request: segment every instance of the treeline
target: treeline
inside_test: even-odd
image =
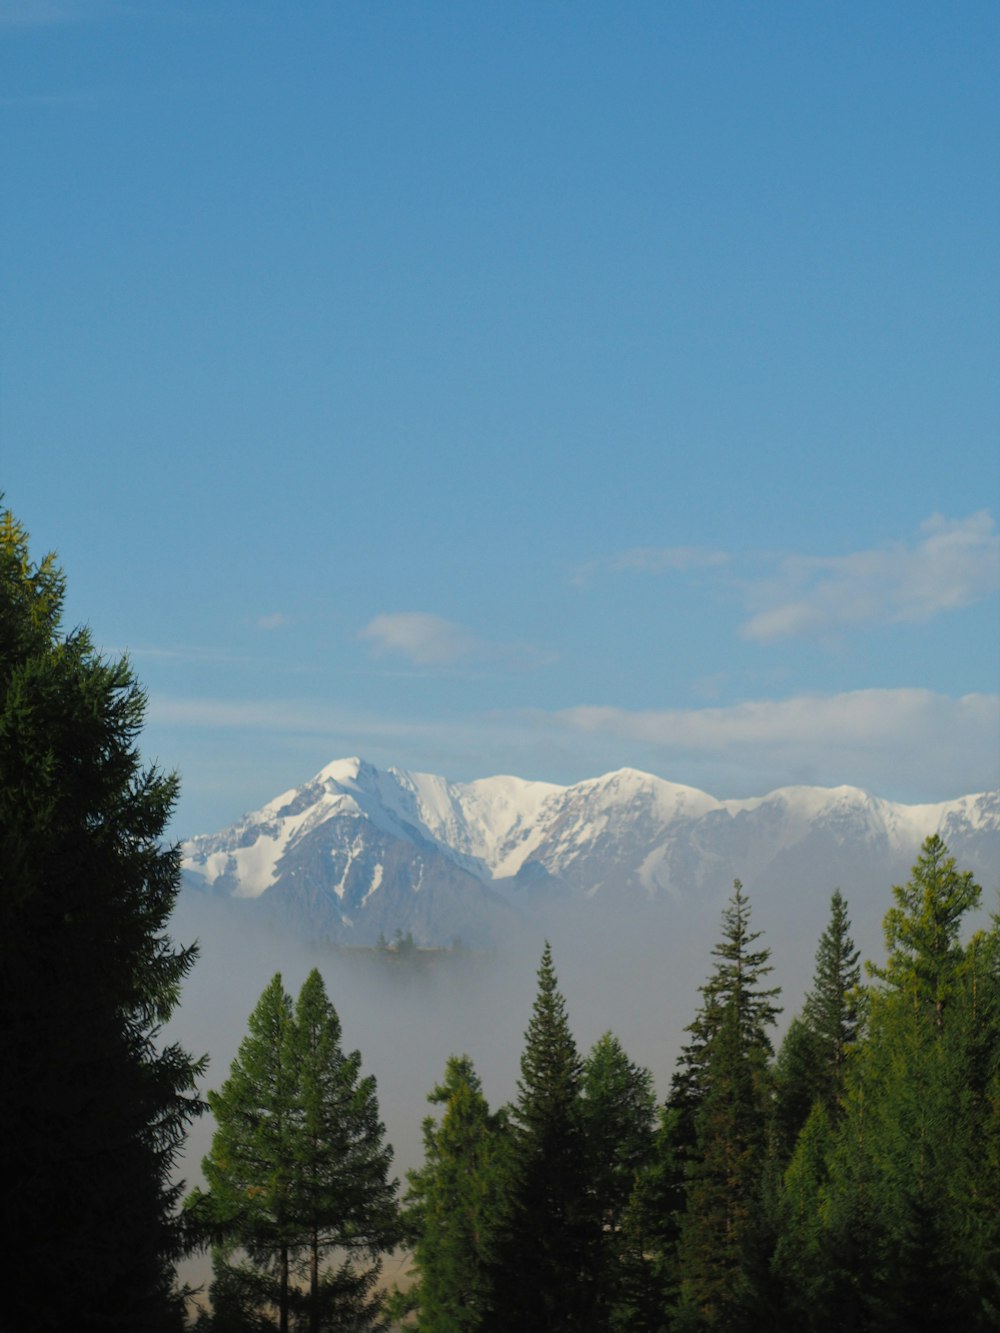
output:
[[[723,914],[720,938],[664,1104],[657,1105],[651,1073],[634,1063],[611,1032],[580,1055],[546,944],[514,1102],[491,1111],[470,1057],[453,1056],[429,1099],[438,1111],[424,1122],[424,1164],[412,1173],[397,1213],[372,1081],[360,1077],[360,1055],[340,1052],[338,1020],[314,971],[294,1009],[277,976],[264,993],[227,1084],[209,1099],[219,1127],[204,1167],[208,1188],[189,1199],[188,1216],[215,1245],[212,1330],[376,1328],[386,1313],[375,1283],[378,1256],[405,1238],[412,1248],[412,1281],[388,1300],[392,1318],[422,1330],[509,1333],[518,1330],[698,1331],[986,1330],[1000,1327],[1000,922],[962,942],[962,920],[979,905],[980,889],[932,836],[885,919],[886,964],[862,974],[843,896],[834,892],[828,926],[819,941],[813,985],[776,1054],[771,1037],[779,1011],[768,950],[751,927],[749,902],[738,880]]]

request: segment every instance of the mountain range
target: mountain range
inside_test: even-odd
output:
[[[604,912],[606,916],[717,907],[738,876],[755,896],[793,910],[796,901],[842,887],[851,900],[889,905],[889,885],[905,881],[926,835],[939,833],[962,868],[972,870],[988,895],[1000,885],[1000,791],[929,805],[898,804],[853,788],[784,787],[759,798],[727,800],[627,768],[566,787],[504,775],[456,784],[436,775],[378,768],[358,758],[333,761],[303,785],[284,793],[220,832],[193,837],[182,846],[184,884],[301,936],[362,945],[408,932],[418,944],[491,944],[518,922],[547,915]]]

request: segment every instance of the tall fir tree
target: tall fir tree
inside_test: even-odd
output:
[[[838,888],[832,895],[829,921],[818,944],[812,989],[806,995],[802,1016],[791,1021],[775,1065],[775,1112],[777,1151],[782,1163],[786,1163],[816,1099],[821,1099],[829,1116],[837,1117],[843,1092],[848,1055],[859,1035],[861,998],[858,990],[861,976],[859,954],[851,938],[847,904]]]
[[[340,1018],[328,998],[320,972],[313,968],[300,992],[290,1033],[290,1062],[296,1076],[291,1142],[295,1213],[307,1240],[300,1252],[307,1287],[303,1305],[308,1333],[349,1322],[358,1330],[374,1317],[378,1307],[370,1298],[377,1280],[381,1257],[400,1237],[395,1181],[390,1178],[392,1155],[380,1117],[374,1076],[361,1074],[362,1053],[342,1051]],[[332,1253],[343,1256],[335,1269],[324,1263]]]
[[[491,1308],[482,1327],[499,1333],[522,1327],[545,1332],[600,1328],[596,1272],[600,1240],[600,1224],[590,1176],[590,1163],[581,1111],[582,1064],[568,1022],[565,1001],[558,988],[550,946],[546,942],[538,972],[538,988],[522,1054],[518,1098],[511,1111],[513,1133],[507,1211],[491,1271]]]
[[[283,1333],[293,1326],[314,1333],[337,1326],[359,1330],[377,1326],[381,1305],[375,1293],[379,1255],[394,1245],[399,1236],[394,1182],[389,1179],[391,1155],[379,1116],[374,1078],[360,1076],[361,1053],[345,1054],[341,1047],[341,1027],[317,969],[307,977],[294,1007],[276,973],[249,1019],[249,1030],[221,1090],[208,1096],[217,1125],[210,1154],[202,1164],[208,1190],[195,1190],[186,1204],[193,1232],[218,1246],[214,1297],[221,1303],[223,1319],[267,1319]],[[336,1267],[325,1261],[336,1253]]]
[[[174,1289],[174,1265],[182,1250],[172,1169],[188,1123],[202,1109],[194,1091],[201,1065],[159,1038],[196,951],[175,948],[165,932],[179,886],[179,851],[162,845],[178,782],[143,764],[138,747],[146,701],[126,659],[108,660],[97,654],[87,630],[62,631],[64,578],[51,555],[33,563],[25,530],[7,510],[0,518],[0,1039],[5,1072],[0,1093],[0,1221],[5,1235],[3,1321],[14,1329],[172,1329],[181,1326],[183,1304]]]
[[[770,1092],[768,1062],[773,1052],[769,1032],[779,1011],[774,1001],[780,990],[760,984],[771,971],[769,948],[756,946],[761,934],[750,930],[750,904],[738,879],[722,917],[722,937],[712,952],[717,961],[713,974],[702,990],[703,1008],[691,1028],[697,1060],[688,1067],[698,1075],[685,1089],[686,1110],[692,1117],[694,1144],[683,1156],[686,1207],[680,1222],[677,1318],[682,1327],[740,1331],[764,1318],[768,1238],[761,1224]]]
[[[439,1120],[429,1116],[423,1124],[424,1166],[409,1173],[406,1222],[414,1243],[418,1328],[429,1333],[469,1333],[480,1328],[491,1303],[490,1271],[498,1229],[503,1215],[509,1135],[505,1113],[491,1114],[471,1061],[467,1056],[448,1058],[443,1082],[429,1094],[429,1102],[444,1109]]]
[[[945,1009],[955,995],[963,970],[964,952],[959,937],[964,916],[980,903],[981,889],[970,872],[960,872],[939,835],[932,835],[925,840],[907,885],[893,887],[895,904],[885,916],[884,929],[887,957],[885,967],[871,967],[872,974],[883,981],[887,990],[909,996],[916,1012],[932,1012],[935,1027],[942,1028]]]
[[[217,1243],[213,1305],[222,1297],[225,1308],[242,1310],[246,1318],[255,1309],[274,1308],[279,1333],[287,1333],[290,1326],[292,1248],[299,1236],[292,1209],[292,1127],[294,1115],[295,1072],[291,1064],[292,1003],[279,974],[275,974],[248,1019],[248,1030],[221,1089],[208,1092],[208,1104],[216,1123],[209,1155],[201,1162],[207,1190],[194,1190],[186,1205],[192,1232]],[[248,1261],[233,1263],[233,1254],[243,1250]]]
[[[843,1115],[826,1158],[826,1176],[816,1193],[816,1215],[823,1221],[824,1300],[818,1300],[814,1320],[816,1328],[877,1329],[890,1333],[958,1326],[979,1333],[1000,1323],[1000,1193],[987,1164],[996,1149],[997,1124],[990,1086],[1000,1058],[1000,1034],[994,1005],[1000,984],[1000,942],[994,929],[961,944],[962,917],[978,903],[979,889],[970,873],[958,871],[939,837],[927,838],[907,886],[894,888],[895,905],[885,917],[886,963],[870,970],[880,984],[867,989],[866,1033],[848,1067]]]
[[[630,1060],[617,1037],[608,1031],[597,1042],[584,1059],[582,1083],[582,1117],[589,1155],[594,1201],[602,1228],[595,1277],[603,1326],[613,1333],[646,1325],[655,1306],[657,1289],[647,1251],[642,1216],[635,1199],[640,1180],[651,1164],[654,1149],[655,1095],[651,1072]]]

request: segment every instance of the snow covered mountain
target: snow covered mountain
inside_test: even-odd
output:
[[[490,942],[514,917],[581,901],[625,911],[627,903],[678,904],[721,901],[738,875],[756,894],[787,895],[879,887],[882,909],[888,905],[888,886],[905,878],[926,835],[938,831],[963,868],[972,868],[988,893],[1000,883],[1000,792],[988,793],[933,805],[907,806],[879,799],[855,788],[787,787],[760,798],[720,801],[701,791],[627,768],[567,787],[506,776],[453,784],[436,775],[379,769],[357,758],[334,761],[303,786],[286,792],[222,832],[193,838],[183,846],[185,882],[214,895],[243,901],[297,933],[362,944],[409,930],[419,943],[443,943],[457,936],[467,943]]]

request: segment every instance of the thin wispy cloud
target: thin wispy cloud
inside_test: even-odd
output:
[[[260,616],[256,622],[257,629],[264,632],[270,632],[286,626],[291,623],[289,617],[283,613],[279,612],[269,614]]]
[[[942,613],[977,603],[1000,590],[1000,536],[988,511],[983,510],[961,520],[934,514],[921,525],[919,539],[912,544],[897,543],[836,557],[789,556],[783,559],[775,576],[747,587],[747,599],[753,613],[741,629],[746,639],[765,641],[794,636],[822,635],[852,626],[927,621]]]
[[[452,621],[427,612],[401,612],[376,615],[359,633],[359,638],[369,643],[377,655],[399,655],[418,666],[444,666],[467,662],[483,654],[486,645]]]
[[[103,650],[113,656],[126,655],[130,660],[185,664],[195,664],[227,666],[232,665],[264,664],[271,665],[268,659],[255,657],[251,655],[234,653],[214,647],[199,645],[152,645],[148,646],[107,647]]]
[[[691,546],[639,546],[605,558],[593,560],[577,567],[572,576],[572,583],[584,585],[600,574],[659,574],[688,572],[692,570],[721,567],[729,561],[729,554],[720,550]]]
[[[376,615],[359,633],[358,637],[369,644],[376,655],[403,658],[413,666],[426,669],[467,667],[475,664],[518,669],[529,669],[548,664],[555,659],[555,655],[530,644],[496,642],[478,637],[457,623],[427,612],[400,612]]]
[[[208,696],[184,697],[153,693],[150,697],[147,712],[147,720],[155,725],[317,736],[364,736],[380,738],[433,737],[439,729],[436,723],[384,718],[336,710],[319,701],[263,698],[240,700]]]
[[[823,783],[846,781],[840,774],[868,774],[866,781],[894,779],[927,763],[927,756],[933,754],[937,777],[952,774],[957,794],[975,772],[980,787],[992,787],[997,780],[1000,733],[1000,694],[970,694],[956,699],[925,689],[860,689],[831,695],[801,695],[780,700],[754,700],[733,705],[695,709],[630,710],[616,707],[582,706],[544,715],[548,722],[576,734],[605,734],[661,752],[668,763],[687,757],[724,757],[727,761],[761,763],[796,776],[812,770]]]

